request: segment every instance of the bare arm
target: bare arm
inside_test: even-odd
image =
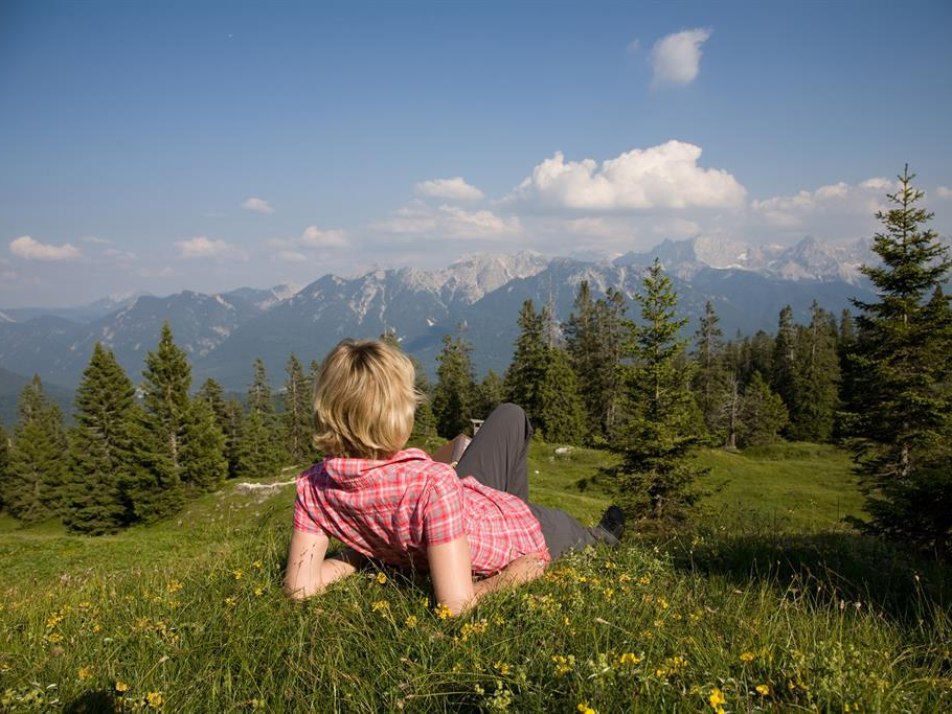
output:
[[[463,535],[453,541],[428,547],[427,554],[436,600],[450,609],[455,616],[474,606],[485,595],[528,582],[541,576],[545,569],[545,561],[537,554],[523,556],[511,562],[498,573],[474,584],[472,580],[471,559],[467,537]]]
[[[311,533],[294,530],[289,550],[288,562],[283,585],[284,592],[293,599],[303,599],[319,593],[332,583],[354,573],[363,560],[362,556],[348,549],[332,558],[324,559],[329,545],[329,539],[325,533]]]

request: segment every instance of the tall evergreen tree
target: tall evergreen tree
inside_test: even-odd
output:
[[[439,435],[445,438],[452,438],[461,433],[468,433],[471,429],[470,419],[483,417],[474,413],[475,403],[475,383],[470,355],[472,346],[461,336],[444,335],[442,342],[443,346],[441,352],[438,356],[437,379],[432,402],[432,409],[436,422]]]
[[[657,258],[643,280],[643,291],[635,297],[641,307],[642,325],[628,323],[630,337],[627,346],[632,361],[624,365],[626,422],[616,443],[623,456],[622,463],[613,473],[621,504],[632,517],[659,521],[679,518],[696,497],[690,488],[696,477],[705,472],[693,464],[689,457],[692,448],[700,441],[698,411],[688,386],[691,378],[690,370],[680,369],[687,342],[678,337],[687,320],[676,318],[677,295]]]
[[[736,431],[736,444],[741,447],[769,445],[781,440],[780,433],[787,425],[789,420],[788,411],[779,395],[772,391],[769,385],[759,372],[755,372],[740,401],[738,425]]]
[[[698,405],[703,416],[706,427],[713,434],[722,435],[724,396],[729,383],[723,356],[722,332],[718,326],[719,319],[710,300],[705,303],[705,312],[700,321],[698,329],[695,334],[695,356],[697,367],[693,383]]]
[[[537,313],[530,298],[523,302],[517,321],[520,332],[515,345],[515,350],[505,377],[505,390],[506,400],[517,404],[523,408],[531,422],[540,428],[543,417],[543,393],[548,361],[548,352],[546,329],[543,313]]]
[[[788,305],[781,310],[778,321],[778,328],[774,343],[770,384],[771,387],[783,400],[789,411],[796,411],[801,393],[799,381],[800,371],[798,361],[797,326],[794,321],[792,307]]]
[[[874,531],[915,542],[943,557],[952,556],[952,474],[948,466],[952,458],[952,359],[952,311],[941,287],[952,267],[949,248],[941,243],[936,232],[925,227],[934,215],[917,205],[924,193],[914,187],[906,166],[897,192],[887,196],[892,207],[876,214],[884,229],[875,235],[873,249],[882,263],[861,268],[876,288],[878,300],[874,302],[853,301],[858,310],[858,336],[854,353],[856,388],[852,405],[856,461]]]
[[[547,349],[545,374],[541,394],[541,415],[539,425],[548,442],[571,444],[581,444],[587,432],[587,421],[584,405],[578,390],[578,385],[567,354],[561,347],[554,346]]]
[[[797,341],[798,383],[799,388],[790,417],[789,433],[792,439],[827,442],[832,438],[834,422],[838,401],[838,386],[840,378],[839,360],[836,349],[836,320],[814,301],[811,308],[811,321],[809,326],[799,328]]]
[[[279,470],[286,455],[281,443],[269,385],[264,364],[260,357],[254,360],[254,378],[248,393],[248,411],[242,425],[238,457],[237,474],[240,478],[273,476]]]
[[[618,366],[621,359],[625,305],[624,297],[620,291],[610,288],[604,298],[594,300],[587,281],[581,281],[576,297],[573,311],[564,327],[566,346],[578,383],[578,388],[586,408],[588,426],[587,432],[590,439],[603,442],[610,440],[618,417],[621,388]]]
[[[148,353],[145,361],[146,367],[143,373],[143,404],[146,411],[148,428],[156,433],[164,445],[164,451],[174,473],[173,481],[182,481],[182,469],[181,448],[187,421],[190,404],[189,391],[191,383],[191,369],[184,351],[175,344],[170,325],[167,321],[162,328],[159,344],[155,350]]]
[[[315,455],[313,439],[314,430],[312,414],[313,410],[313,384],[308,379],[297,357],[292,353],[286,366],[286,377],[283,395],[284,407],[282,421],[285,437],[286,449],[292,462],[296,464],[300,464],[311,461]]]
[[[479,418],[485,419],[496,407],[505,401],[505,389],[503,379],[494,370],[490,369],[484,378],[477,387],[475,414],[479,414]]]
[[[111,352],[97,342],[76,394],[76,425],[69,434],[69,474],[64,493],[65,502],[64,523],[72,531],[96,535],[115,531],[132,523],[136,518],[131,494],[136,484],[148,476],[142,472],[135,454],[137,446],[133,439],[133,422],[136,417],[134,386]]]
[[[35,375],[21,393],[18,405],[18,420],[14,430],[7,472],[7,489],[3,496],[8,512],[23,522],[31,523],[62,515],[63,487],[67,472],[67,445],[61,409],[46,396],[39,376]]]

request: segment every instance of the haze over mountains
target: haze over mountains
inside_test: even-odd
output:
[[[177,343],[189,353],[196,388],[207,376],[217,378],[227,390],[243,392],[251,381],[253,358],[263,358],[273,385],[283,382],[285,364],[292,351],[305,363],[320,358],[342,337],[376,337],[388,328],[394,330],[404,345],[432,374],[443,335],[463,324],[467,338],[473,345],[473,361],[480,378],[490,367],[500,373],[508,365],[517,333],[516,318],[524,298],[553,305],[560,321],[568,318],[579,283],[587,279],[598,297],[610,286],[630,296],[639,289],[645,267],[658,255],[679,292],[679,313],[690,318],[692,332],[706,300],[713,300],[725,337],[765,330],[774,332],[780,308],[791,303],[798,320],[805,321],[812,301],[835,313],[848,306],[850,297],[869,298],[858,267],[873,260],[867,241],[825,246],[809,237],[790,247],[754,247],[730,240],[703,237],[682,241],[666,241],[648,253],[628,253],[613,260],[587,261],[522,252],[512,255],[484,254],[465,257],[444,269],[430,272],[405,268],[372,271],[358,277],[323,276],[301,289],[284,285],[267,290],[244,288],[216,295],[187,291],[164,297],[145,295],[102,300],[81,308],[0,310],[0,367],[22,377],[38,373],[47,382],[75,389],[97,340],[112,349],[134,382],[139,379],[146,353],[156,346],[162,322],[169,320]],[[629,316],[636,316],[636,307],[629,306]]]

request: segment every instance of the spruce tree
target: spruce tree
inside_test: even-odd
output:
[[[286,366],[286,376],[283,394],[284,410],[282,416],[282,424],[285,437],[286,450],[291,461],[296,464],[310,463],[315,455],[313,440],[314,429],[312,416],[313,408],[313,384],[308,379],[297,357],[292,352]]]
[[[698,329],[695,334],[695,357],[697,368],[693,382],[696,398],[707,428],[714,435],[723,436],[723,411],[724,397],[729,385],[728,374],[724,364],[723,354],[722,333],[718,325],[719,319],[710,300],[705,303],[705,312],[700,321]]]
[[[773,391],[759,372],[755,372],[740,402],[738,422],[736,433],[736,444],[741,447],[769,445],[781,441],[780,433],[787,425],[789,421],[788,411],[780,396]]]
[[[587,414],[587,437],[593,441],[603,443],[610,439],[618,413],[620,386],[617,366],[621,359],[622,321],[625,308],[624,298],[619,291],[609,288],[605,298],[594,300],[587,281],[581,281],[576,297],[573,310],[563,328],[568,352]]]
[[[111,352],[97,342],[76,394],[76,425],[69,434],[70,452],[68,481],[64,492],[65,502],[64,523],[72,531],[94,535],[113,532],[132,523],[136,518],[130,491],[145,477],[135,456],[136,446],[133,437],[135,394],[134,386]]]
[[[523,302],[517,322],[520,329],[520,333],[515,345],[515,350],[504,380],[506,400],[514,403],[523,408],[531,422],[544,432],[542,424],[544,410],[543,393],[548,361],[545,322],[543,314],[536,312],[532,300],[528,299]]]
[[[587,434],[587,421],[584,405],[578,390],[578,385],[567,354],[562,348],[554,346],[547,349],[545,373],[541,396],[541,411],[540,426],[548,442],[579,445]]]
[[[271,390],[269,386],[263,361],[258,357],[254,362],[254,379],[248,393],[248,412],[243,420],[238,454],[237,475],[242,478],[251,477],[270,477],[278,472],[286,456],[280,439],[276,417],[273,406]]]
[[[825,311],[814,301],[811,308],[811,321],[809,326],[798,328],[798,381],[799,389],[790,418],[790,437],[797,440],[826,442],[832,438],[834,422],[838,401],[838,386],[840,378],[839,360],[836,349],[836,324],[833,316]]]
[[[941,243],[936,232],[925,227],[934,215],[918,205],[924,193],[914,187],[906,166],[897,193],[886,195],[892,207],[876,214],[884,229],[875,235],[873,249],[882,263],[861,268],[877,289],[877,302],[856,301],[858,334],[853,355],[855,386],[851,408],[855,438],[854,453],[861,482],[867,496],[867,511],[872,517],[871,530],[908,541],[944,557],[952,556],[952,477],[950,469],[952,435],[952,311],[941,287],[952,267],[949,248]]]
[[[33,523],[62,515],[63,487],[67,473],[67,445],[61,409],[45,395],[40,377],[35,375],[21,393],[18,405],[18,420],[14,430],[7,471],[7,488],[3,498],[9,513],[25,523]]]
[[[490,369],[484,378],[479,384],[477,388],[476,404],[475,411],[479,418],[485,419],[495,408],[505,401],[505,388],[503,379],[494,370]]]
[[[792,306],[788,305],[781,310],[778,321],[778,328],[774,343],[770,384],[771,388],[780,395],[789,411],[796,412],[801,398],[800,369],[798,362],[798,330],[793,318]]]
[[[226,437],[218,423],[216,415],[211,406],[201,398],[194,398],[190,403],[182,449],[183,481],[188,488],[198,492],[207,492],[216,490],[228,475],[228,461],[226,455]]]
[[[483,417],[474,413],[475,405],[475,383],[470,355],[472,347],[460,336],[444,335],[442,342],[443,346],[441,352],[438,356],[437,381],[433,394],[432,407],[439,435],[448,439],[471,430],[470,419]]]
[[[623,364],[626,420],[615,443],[623,458],[619,467],[612,472],[621,504],[631,517],[661,522],[682,517],[685,509],[697,498],[690,488],[696,478],[704,472],[693,464],[690,458],[692,448],[700,441],[698,410],[688,386],[691,378],[690,370],[681,368],[686,344],[678,335],[687,321],[676,317],[677,295],[657,258],[643,280],[643,292],[636,295],[641,311],[642,325],[628,322],[629,338],[626,346],[630,361]]]

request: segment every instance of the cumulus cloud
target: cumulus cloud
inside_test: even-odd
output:
[[[561,151],[537,165],[505,202],[530,201],[550,207],[584,210],[647,209],[720,208],[738,207],[745,201],[746,189],[729,173],[722,170],[700,168],[697,163],[702,153],[700,146],[673,140],[654,147],[633,150],[598,164],[594,159],[566,162]]]
[[[338,229],[324,230],[318,229],[317,225],[311,225],[306,228],[299,239],[299,244],[303,246],[314,248],[337,248],[346,247],[348,243],[345,232]]]
[[[250,197],[242,203],[241,207],[246,210],[263,214],[269,214],[274,213],[274,209],[266,200],[256,197]]]
[[[653,85],[688,85],[698,76],[700,59],[702,55],[701,47],[711,34],[711,30],[698,28],[684,31],[669,35],[656,42],[651,51],[650,59],[653,69]]]
[[[482,191],[476,187],[467,183],[462,177],[453,177],[455,178],[427,180],[416,184],[415,190],[418,195],[449,200],[459,200],[470,201],[482,199],[484,195]]]
[[[779,196],[751,202],[750,206],[755,218],[761,218],[767,225],[779,228],[804,228],[809,226],[813,218],[821,216],[872,216],[884,207],[886,193],[895,190],[895,183],[880,176],[852,185],[842,182],[822,186],[813,190],[802,190],[792,196]]]
[[[221,256],[229,252],[229,246],[224,240],[213,240],[203,236],[199,236],[186,240],[176,241],[175,244],[179,250],[180,257],[188,259],[216,257]]]
[[[943,199],[948,199],[952,198],[952,188],[947,187],[943,186],[938,186],[936,189],[936,194],[938,198]]]
[[[284,262],[293,263],[303,263],[308,261],[309,259],[306,255],[300,252],[291,250],[281,250],[276,255],[276,259]]]
[[[9,246],[11,253],[21,258],[29,260],[56,261],[75,260],[81,256],[80,251],[69,243],[58,245],[46,244],[36,240],[29,236],[22,236],[10,242]]]
[[[522,228],[518,218],[514,217],[505,218],[489,210],[468,211],[460,207],[448,204],[435,207],[419,202],[415,202],[396,211],[389,219],[374,224],[375,228],[387,233],[403,235],[443,237],[454,239],[490,239],[515,235],[521,232]]]

